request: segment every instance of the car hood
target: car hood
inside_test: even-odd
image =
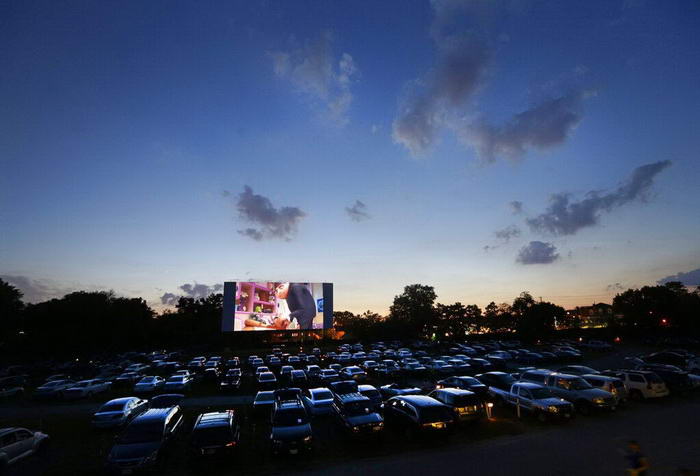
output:
[[[304,438],[312,434],[311,426],[309,423],[304,425],[293,426],[283,427],[273,427],[272,432],[272,438],[276,440],[295,440]]]
[[[580,390],[576,391],[588,397],[593,398],[611,398],[612,394],[606,391],[596,388],[592,388],[594,389],[590,389]]]
[[[543,406],[570,406],[570,403],[568,401],[564,400],[555,397],[551,397],[549,398],[539,399],[535,400],[536,403]]]
[[[350,425],[355,426],[378,423],[382,422],[382,419],[379,414],[375,413],[370,413],[362,415],[354,416],[350,416],[346,418],[347,421]]]
[[[145,458],[161,447],[160,442],[148,442],[146,443],[124,444],[118,444],[113,447],[110,453],[111,460],[123,460]]]

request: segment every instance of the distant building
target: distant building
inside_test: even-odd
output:
[[[622,317],[613,314],[613,310],[611,304],[601,303],[595,303],[590,306],[582,306],[566,311],[568,315],[574,318],[577,318],[580,323],[580,327],[584,328],[601,327],[607,327],[612,319]]]

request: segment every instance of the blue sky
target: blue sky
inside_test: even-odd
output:
[[[0,157],[3,173],[0,179],[0,275],[22,289],[29,300],[45,299],[76,289],[113,289],[121,295],[142,296],[158,308],[164,293],[183,293],[186,282],[213,286],[226,280],[249,278],[335,282],[336,309],[385,311],[404,285],[417,282],[434,285],[440,301],[484,304],[511,300],[523,289],[568,307],[610,300],[620,288],[651,284],[667,276],[699,269],[700,135],[700,4],[681,1],[595,1],[591,2],[450,0],[383,2],[5,2],[0,8]],[[568,201],[562,209],[550,208],[554,193]],[[347,213],[359,199],[361,215]],[[523,203],[518,214],[510,204]]]

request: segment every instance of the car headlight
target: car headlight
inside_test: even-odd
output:
[[[307,443],[312,441],[312,436],[310,435],[308,436],[307,436],[302,440]]]
[[[352,429],[353,432],[359,432],[360,430],[361,429],[357,426],[353,426]]]
[[[593,403],[598,404],[602,404],[604,403],[604,399],[602,398],[595,398],[594,400],[593,398]]]
[[[559,412],[559,408],[556,406],[552,405],[548,407],[548,411],[552,413],[557,413]]]

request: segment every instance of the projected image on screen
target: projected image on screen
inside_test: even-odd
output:
[[[300,330],[323,329],[324,325],[324,299],[322,283],[259,282],[236,282],[233,331],[289,330]]]

